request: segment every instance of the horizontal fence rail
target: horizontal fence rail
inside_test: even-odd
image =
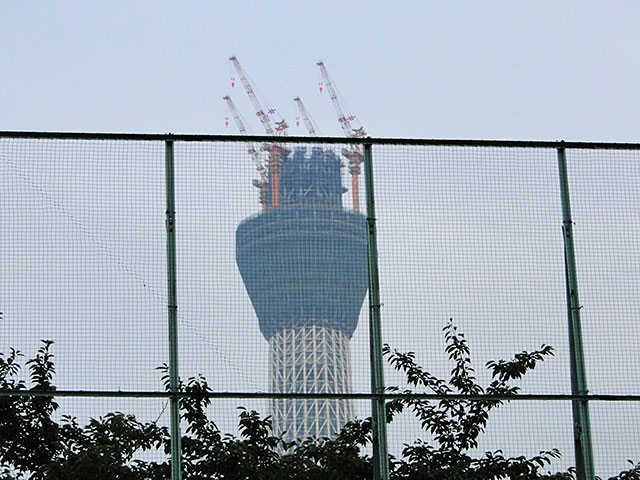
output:
[[[500,395],[478,395],[448,394],[444,395],[421,393],[404,394],[344,393],[278,393],[256,392],[217,392],[195,393],[180,392],[116,391],[52,390],[48,391],[36,390],[0,390],[0,397],[97,397],[154,398],[170,398],[174,397],[183,398],[258,398],[263,399],[280,398],[300,399],[304,398],[321,399],[380,399],[391,400],[396,399],[457,400],[480,401],[490,400],[511,401],[530,401],[534,400],[555,401],[569,401],[576,400],[614,402],[640,401],[640,395],[587,395],[521,394],[516,396]]]
[[[48,132],[0,131],[0,138],[79,140],[106,140],[200,142],[237,142],[241,143],[252,142],[273,142],[274,138],[294,144],[338,144],[359,145],[363,144],[380,145],[435,146],[529,148],[547,148],[623,150],[640,150],[640,143],[567,141],[509,140],[433,139],[368,137],[364,138],[288,136],[284,137],[277,137],[262,135],[231,135],[185,134],[105,133],[73,132]]]

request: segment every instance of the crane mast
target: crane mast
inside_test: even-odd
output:
[[[317,136],[317,134],[314,127],[310,117],[305,107],[300,98],[301,97],[297,97],[293,99],[297,105],[306,127],[309,133],[314,136]]]
[[[285,120],[276,121],[271,118],[277,111],[273,108],[268,108],[266,113],[255,91],[244,70],[240,64],[235,54],[229,58],[240,78],[242,84],[253,105],[257,115],[264,128],[267,135],[282,136],[286,136],[287,132],[288,126]],[[290,152],[280,144],[269,144],[266,148],[269,153],[268,165],[271,178],[271,186],[272,206],[275,207],[279,206],[279,172],[281,161],[283,155]]]
[[[338,120],[345,134],[349,138],[358,138],[365,137],[366,133],[363,127],[353,128],[351,122],[357,118],[349,113],[345,114],[346,106],[343,110],[341,101],[325,66],[323,62],[319,61],[317,65],[320,69],[323,79],[328,91],[338,118]],[[349,171],[352,176],[352,190],[353,208],[355,212],[359,212],[359,175],[361,171],[360,166],[363,160],[363,156],[358,145],[354,145],[347,149],[343,149],[342,153],[349,161]]]
[[[255,149],[254,145],[249,145],[248,152],[253,160],[260,175],[260,180],[254,179],[253,185],[259,189],[259,202],[262,206],[262,210],[266,210],[267,204],[267,193],[268,185],[267,172],[259,152]],[[223,97],[233,117],[239,131],[243,136],[248,134],[240,114],[231,98],[228,95]]]

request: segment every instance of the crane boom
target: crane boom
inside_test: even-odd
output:
[[[305,107],[300,98],[301,97],[297,97],[293,99],[297,104],[299,110],[309,134],[314,135],[312,136],[317,136],[315,129],[308,113]]]
[[[242,84],[253,105],[257,115],[261,122],[265,130],[268,135],[287,135],[288,125],[284,119],[277,121],[271,118],[277,111],[273,108],[269,107],[265,113],[265,111],[253,87],[240,63],[235,55],[229,58],[237,72],[240,78]]]
[[[342,103],[339,98],[336,90],[325,66],[323,62],[319,61],[317,65],[320,69],[324,82],[328,90],[335,109],[338,116],[338,120],[346,136],[350,138],[365,137],[366,133],[362,127],[356,129],[351,126],[351,121],[355,120],[355,116],[345,113],[342,107]]]
[[[268,182],[266,169],[263,163],[259,152],[255,149],[254,145],[250,144],[248,150],[247,150],[253,160],[260,175],[260,180],[254,180],[252,184],[260,190],[259,201],[263,210],[266,209],[267,203],[267,194]],[[228,95],[223,97],[233,117],[239,131],[243,135],[247,135],[248,133],[240,114],[231,98]]]
[[[246,75],[236,56],[235,55],[229,58],[236,70],[240,78],[242,84],[253,105],[257,115],[268,135],[276,135],[271,124],[271,120],[267,113],[265,113],[261,103],[257,97],[253,89],[251,84]]]
[[[239,131],[243,135],[249,135],[243,122],[240,114],[231,98],[228,95],[223,98],[226,102],[229,109],[233,117]],[[253,160],[256,165],[258,171],[261,172],[265,169],[259,154],[255,148],[252,146],[247,150],[251,155]]]
[[[240,115],[234,103],[228,95],[223,97],[233,117],[237,127],[240,133],[244,135],[248,134]]]

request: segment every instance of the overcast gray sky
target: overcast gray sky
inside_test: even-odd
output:
[[[265,95],[293,125],[295,113],[292,97],[300,95],[326,135],[341,135],[328,95],[319,93],[316,61],[323,59],[349,106],[372,136],[455,138],[550,139],[636,141],[640,130],[640,97],[637,93],[640,77],[640,3],[633,1],[505,1],[391,2],[369,1],[260,2],[236,0],[173,2],[134,2],[117,0],[106,2],[63,1],[55,2],[2,2],[0,9],[0,39],[3,46],[0,130],[34,130],[202,133],[234,133],[234,127],[225,128],[222,96],[230,92],[257,133],[261,133],[244,93],[230,87],[229,56],[235,53]]]
[[[300,95],[325,135],[342,135],[328,95],[319,93],[317,61],[323,59],[348,104],[371,136],[393,137],[637,141],[640,130],[640,2],[333,2],[61,2],[4,2],[0,7],[3,76],[0,91],[0,130],[208,133],[237,133],[232,121],[226,128],[223,95],[231,94],[255,133],[262,133],[244,91],[230,85],[233,74],[227,57],[235,54],[263,94],[279,109],[297,134],[293,97]],[[480,367],[485,361],[550,342],[559,352],[525,384],[525,392],[569,393],[568,364],[557,165],[554,151],[382,147],[375,150],[385,342],[414,351],[431,370],[447,375],[440,330],[452,315],[469,335]],[[14,345],[31,354],[40,338],[55,338],[60,385],[67,388],[154,389],[160,384],[153,368],[166,359],[163,145],[159,143],[8,143],[0,151],[5,222],[0,237],[5,272],[0,279],[5,328],[0,331],[0,351]],[[181,372],[189,376],[201,370],[218,390],[265,390],[267,347],[234,263],[234,235],[238,222],[257,211],[256,193],[250,183],[254,170],[243,145],[176,145]],[[638,319],[638,184],[640,165],[637,153],[570,153],[579,273],[582,287],[590,386],[595,393],[637,393],[638,329],[628,324]],[[521,452],[558,446],[566,454],[560,465],[573,463],[569,406],[539,403],[514,405],[498,415],[485,446]],[[637,452],[638,405],[598,405],[592,410],[599,467],[611,474]],[[367,312],[364,308],[353,341],[354,391],[368,390]],[[399,421],[391,430],[392,450],[414,439],[419,429]],[[222,428],[233,428],[235,399],[214,406]],[[108,404],[81,400],[75,413],[100,414]],[[162,402],[146,403],[138,410],[155,419],[162,410]],[[113,401],[107,407],[127,411],[134,402]],[[356,404],[357,415],[367,415],[369,402]]]

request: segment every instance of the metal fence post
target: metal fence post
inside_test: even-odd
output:
[[[379,278],[376,226],[373,180],[371,144],[364,144],[364,166],[367,206],[369,294],[369,324],[370,346],[371,379],[372,393],[382,395],[385,391],[383,373],[382,336],[381,334]],[[384,398],[373,398],[372,403],[372,424],[374,480],[389,480],[389,470],[385,402]]]
[[[175,224],[174,170],[174,143],[171,139],[165,142],[165,171],[166,193],[166,229],[167,233],[166,244],[168,283],[168,313],[169,347],[169,364],[168,369],[171,393],[178,393],[179,387],[177,349],[177,306],[176,283],[176,257]],[[176,395],[170,397],[170,425],[171,447],[171,480],[181,480],[181,444],[179,399]]]
[[[579,299],[571,213],[565,148],[561,147],[557,149],[561,192],[563,221],[563,233],[565,260],[565,270],[569,335],[571,378],[571,390],[573,395],[588,395],[586,379],[581,326],[580,311],[581,307]],[[579,480],[591,480],[595,479],[592,449],[588,404],[587,400],[574,400],[572,404],[574,427],[574,439],[576,466],[576,472]]]

